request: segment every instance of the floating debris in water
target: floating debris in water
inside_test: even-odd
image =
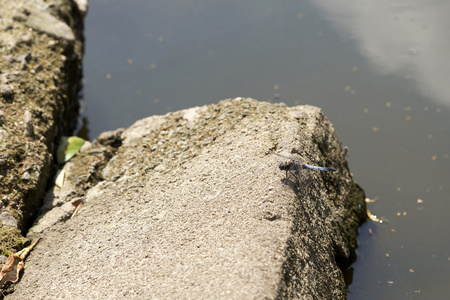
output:
[[[383,218],[379,218],[375,215],[370,212],[368,208],[367,209],[367,214],[368,218],[372,220],[373,221],[380,223],[384,223],[388,221],[387,220]]]
[[[344,90],[350,92],[351,94],[355,94],[357,92],[349,86],[346,86]]]
[[[381,223],[385,223],[389,221],[383,217],[379,218],[377,216],[370,212],[369,208],[367,207],[366,211],[368,218],[375,222]],[[366,198],[365,201],[367,203],[372,203],[376,201],[378,199],[372,199]]]

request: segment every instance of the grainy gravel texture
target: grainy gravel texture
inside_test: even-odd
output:
[[[9,222],[10,217],[2,218],[0,225],[0,259],[20,249],[27,242],[21,235],[32,223],[41,204],[49,180],[56,169],[53,157],[60,136],[70,134],[76,123],[78,111],[78,92],[80,88],[81,70],[81,62],[83,50],[83,27],[82,18],[75,2],[68,0],[45,1],[41,0],[0,0],[0,201],[0,209],[3,215],[13,217],[17,222]]]
[[[351,261],[359,224],[365,219],[364,193],[352,179],[339,141],[332,125],[318,108],[310,106],[289,107],[236,97],[216,104],[142,119],[121,133],[116,144],[121,145],[102,173],[102,180],[88,191],[85,204],[74,218],[56,224],[39,233],[42,240],[27,259],[22,279],[8,299],[290,299],[344,299],[346,295],[341,267],[347,266]],[[305,185],[285,180],[285,173],[277,168],[283,160],[273,152],[294,156],[307,163],[337,168],[336,172],[303,171]]]

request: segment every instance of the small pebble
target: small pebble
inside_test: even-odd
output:
[[[17,220],[12,216],[8,213],[6,212],[4,212],[0,214],[0,223],[2,223],[7,226],[16,227],[17,227]]]
[[[32,37],[33,37],[31,32],[28,33],[28,34],[22,37],[22,41],[29,46],[31,45],[32,41]]]
[[[22,178],[21,178],[23,182],[27,183],[31,180],[31,176],[29,172],[27,171],[25,171],[22,176]]]
[[[26,53],[22,55],[20,55],[17,59],[17,61],[22,62],[22,61],[26,61],[26,63],[30,62],[31,58],[31,53]]]
[[[24,114],[24,132],[26,136],[34,136],[34,131],[33,120],[31,112],[28,110],[26,110]]]
[[[2,142],[4,140],[8,137],[8,132],[7,134],[6,130],[2,129],[0,129],[0,142]]]
[[[0,92],[1,96],[8,102],[11,103],[14,99],[14,91],[10,85],[8,84],[3,84],[1,87]]]
[[[6,263],[7,259],[7,257],[3,255],[0,255],[0,265],[2,265]]]
[[[9,56],[5,56],[4,58],[7,65],[8,65],[12,64],[15,60],[13,56],[11,55],[7,55]]]

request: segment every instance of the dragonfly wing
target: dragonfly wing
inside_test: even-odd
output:
[[[301,169],[299,165],[295,163],[292,163],[290,169],[290,171],[293,176],[295,180],[295,182],[299,182],[301,178]]]
[[[305,164],[303,164],[303,167],[309,169],[313,170],[328,171],[336,171],[336,169],[332,168],[316,166]]]

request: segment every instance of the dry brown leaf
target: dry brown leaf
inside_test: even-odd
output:
[[[6,282],[10,282],[14,283],[18,281],[20,271],[24,268],[24,264],[21,258],[15,255],[16,254],[11,254],[8,259],[6,263],[4,265],[0,273],[1,278],[0,283],[0,287],[4,287],[3,286]]]
[[[28,246],[16,253],[9,256],[6,263],[4,264],[0,273],[0,288],[4,286],[5,283],[10,282],[14,283],[18,281],[20,272],[24,267],[24,261],[25,259],[37,243],[39,242],[40,238]]]
[[[75,208],[76,206],[76,208],[71,217],[71,219],[75,216],[80,208],[84,203],[85,202],[81,199],[79,199],[74,201],[71,203]]]

